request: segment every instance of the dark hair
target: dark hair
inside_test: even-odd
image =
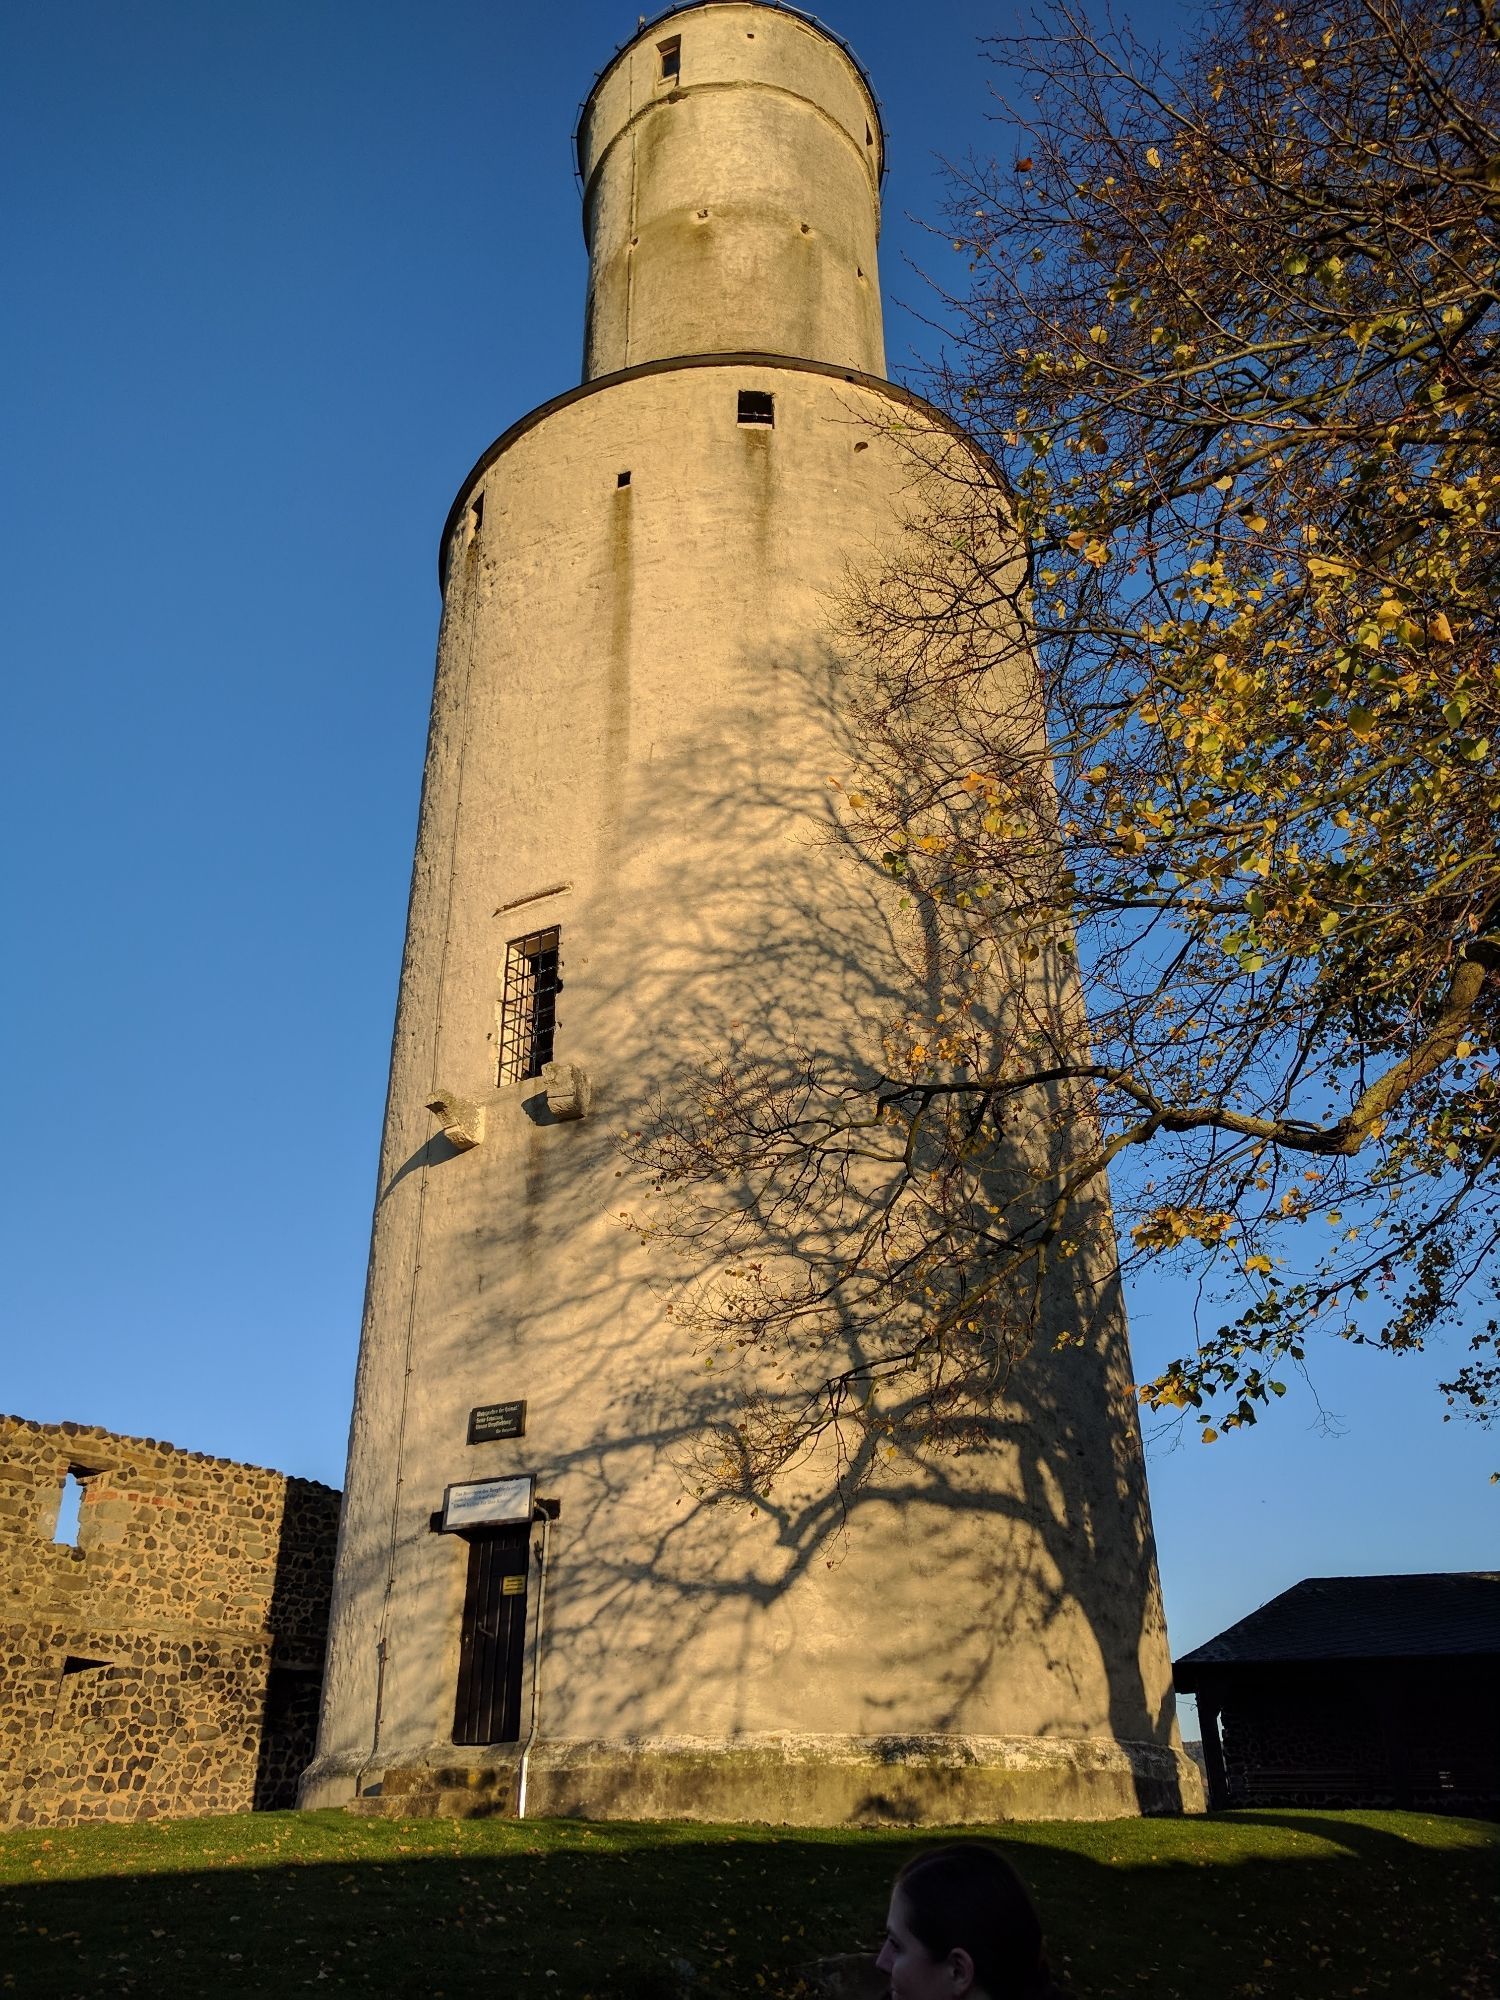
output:
[[[1012,1866],[995,1850],[979,1843],[962,1843],[919,1853],[900,1870],[895,1886],[904,1898],[910,1930],[932,1957],[941,1960],[956,1948],[964,1948],[973,1960],[976,1982],[990,2000],[1061,2000],[1061,1989],[1054,1984],[1048,1966],[1040,1920],[1024,1884]]]

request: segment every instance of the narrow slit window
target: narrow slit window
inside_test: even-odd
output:
[[[470,511],[471,523],[471,531],[476,535],[482,527],[484,512],[484,495],[481,491],[473,500]]]
[[[769,392],[745,390],[738,393],[738,422],[742,425],[755,425],[774,426],[774,396]]]
[[[544,1065],[553,1059],[557,1019],[557,996],[560,990],[560,929],[555,927],[511,940],[507,946],[504,972],[498,1081],[503,1084],[540,1076]]]
[[[70,1468],[66,1475],[53,1537],[54,1544],[76,1547],[79,1543],[80,1512],[84,1494],[83,1482],[76,1470]]]
[[[658,43],[658,51],[660,59],[660,78],[664,81],[675,81],[680,77],[681,54],[681,36],[675,36]]]

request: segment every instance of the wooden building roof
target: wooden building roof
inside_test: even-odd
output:
[[[1178,1660],[1173,1668],[1178,1690],[1191,1692],[1205,1669],[1332,1662],[1500,1657],[1500,1572],[1306,1578]]]

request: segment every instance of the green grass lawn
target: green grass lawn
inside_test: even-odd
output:
[[[328,1811],[0,1833],[0,1986],[23,1995],[278,1995],[294,1990],[530,2000],[666,2000],[666,1996],[792,1996],[800,1990],[796,1967],[826,1954],[874,1948],[891,1873],[928,1833],[721,1826],[363,1820]],[[992,1832],[1034,1888],[1058,1960],[1081,2000],[1150,1995],[1153,2000],[1336,2000],[1369,1995],[1494,2000],[1500,1990],[1500,1825],[1399,1813],[1302,1813],[1266,1810],[1194,1819],[1008,1825]]]

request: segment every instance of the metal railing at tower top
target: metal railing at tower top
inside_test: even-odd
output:
[[[615,48],[607,61],[601,66],[578,106],[570,147],[573,176],[581,194],[584,188],[581,166],[581,144],[584,116],[603,79],[630,47],[666,20],[704,7],[732,4],[746,4],[746,0],[685,0],[677,0],[654,14],[641,16],[636,30]],[[883,105],[866,68],[849,43],[817,15],[781,0],[749,0],[753,4],[809,25],[846,55],[860,79],[874,109],[880,161],[879,178],[882,185],[885,179],[887,137]]]

